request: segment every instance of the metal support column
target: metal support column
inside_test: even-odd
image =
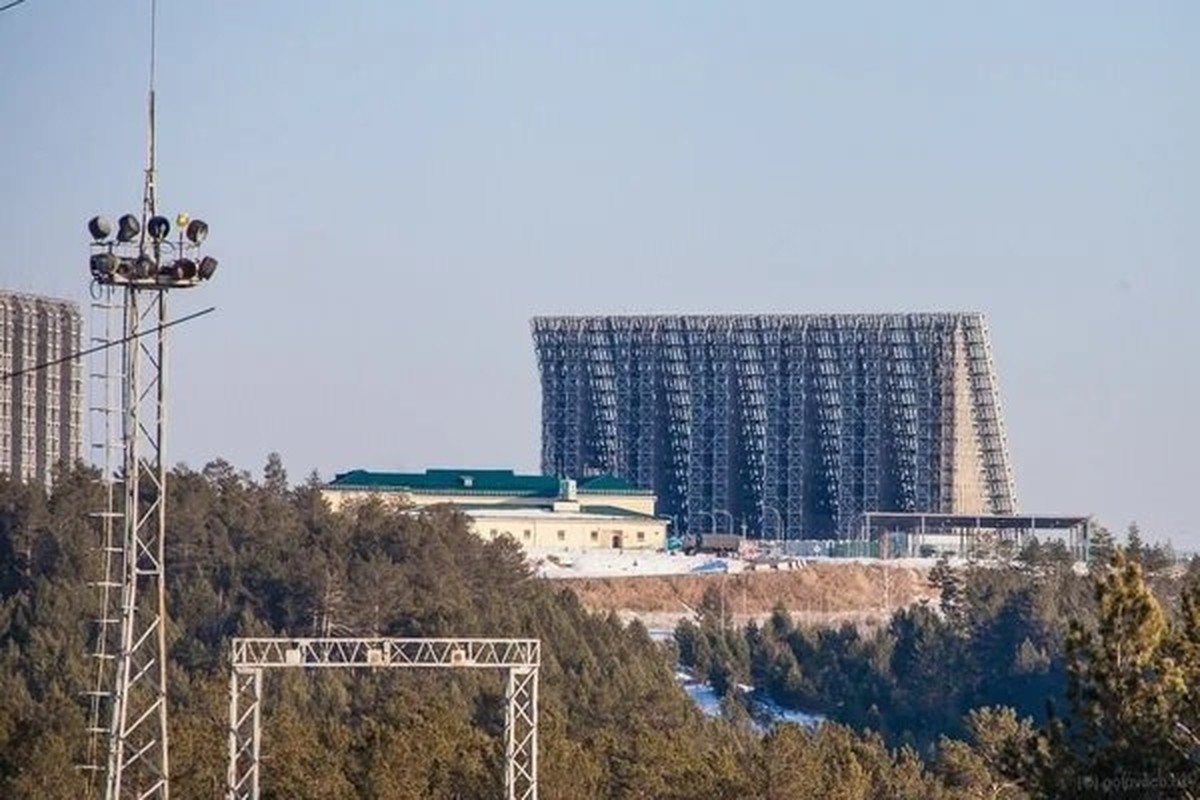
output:
[[[93,634],[94,684],[88,695],[88,715],[86,756],[82,768],[86,773],[85,797],[95,798],[104,776],[112,715],[114,661],[120,648],[121,594],[125,572],[121,542],[124,533],[121,521],[118,466],[124,467],[124,441],[121,436],[123,384],[122,351],[118,348],[125,326],[123,302],[118,300],[112,287],[98,287],[94,290],[90,328],[92,344],[103,348],[92,355],[89,371],[91,404],[90,409],[92,462],[99,468],[104,489],[104,508],[89,515],[97,522],[99,531],[99,570],[93,585],[98,593],[98,608]]]
[[[534,667],[509,669],[506,695],[507,709],[505,724],[506,752],[506,800],[537,800],[537,761],[538,757],[537,716],[538,670]]]
[[[245,670],[236,668],[231,672],[228,752],[229,760],[227,771],[227,800],[256,800],[259,796],[259,767],[261,747],[261,725],[262,669]]]
[[[106,798],[169,798],[168,732],[167,727],[164,553],[165,521],[165,470],[161,447],[164,424],[164,382],[166,295],[161,291],[144,312],[139,304],[139,290],[131,286],[126,288],[125,427],[125,482],[123,551],[124,569],[121,609],[121,630],[109,732]],[[153,337],[137,335],[143,327],[157,329]]]

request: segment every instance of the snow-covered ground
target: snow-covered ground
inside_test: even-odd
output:
[[[681,669],[676,671],[676,679],[704,714],[711,717],[720,717],[722,713],[720,699],[710,684],[696,680],[689,672]]]
[[[753,700],[758,710],[775,722],[784,722],[797,724],[803,727],[811,729],[818,727],[825,720],[825,716],[785,708],[777,704],[763,693],[757,692],[754,696]]]
[[[692,555],[651,551],[602,549],[588,550],[545,549],[528,551],[528,558],[538,575],[547,578],[570,578],[729,573],[739,573],[751,566],[761,570],[772,568],[766,564],[754,565],[745,559],[701,554]],[[780,570],[801,569],[811,563],[862,564],[903,568],[932,568],[937,560],[930,558],[908,558],[892,559],[805,557],[779,562],[775,567]]]
[[[747,696],[753,715],[758,723],[769,726],[778,723],[793,723],[809,729],[818,727],[826,719],[821,715],[783,708],[752,686],[738,685],[736,690]],[[708,682],[699,680],[687,669],[680,667],[674,672],[677,681],[705,715],[712,717],[720,717],[722,713],[720,699],[713,688]]]
[[[529,559],[539,576],[550,578],[614,577],[629,576],[722,573],[736,573],[744,570],[747,562],[734,558],[720,558],[709,555],[689,555],[651,551],[621,550],[533,550],[529,552]]]

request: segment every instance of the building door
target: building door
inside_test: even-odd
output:
[[[612,543],[611,545],[613,549],[622,549],[622,534],[618,533],[612,534]]]

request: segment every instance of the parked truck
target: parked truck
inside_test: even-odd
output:
[[[699,534],[689,534],[682,537],[682,549],[686,554],[705,553],[730,556],[738,554],[744,542],[744,538],[736,534],[714,533],[703,533]]]

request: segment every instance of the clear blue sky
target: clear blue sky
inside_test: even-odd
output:
[[[163,209],[206,217],[221,267],[213,283],[174,301],[178,313],[212,304],[220,311],[179,331],[174,340],[170,460],[198,466],[218,455],[257,472],[269,450],[280,450],[294,478],[358,467],[418,469],[433,465],[538,467],[539,393],[527,319],[535,313],[981,310],[989,314],[1021,504],[1026,511],[1093,512],[1112,528],[1138,520],[1150,535],[1200,547],[1193,492],[1197,491],[1200,208],[1200,5],[1193,2],[819,3],[646,3],[160,2],[160,196]],[[148,1],[30,0],[0,18],[0,286],[86,299],[86,220],[95,211],[115,215],[140,204]]]

